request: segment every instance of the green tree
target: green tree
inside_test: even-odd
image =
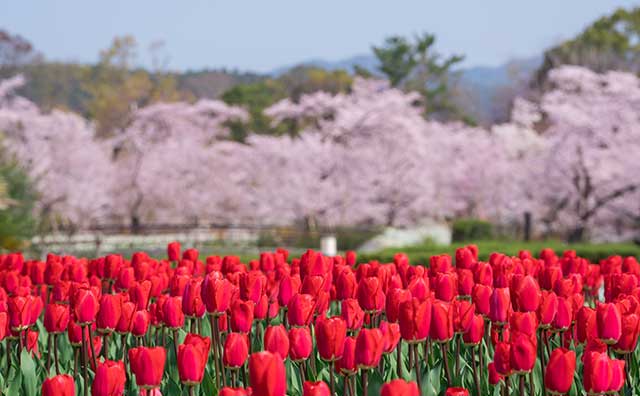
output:
[[[288,97],[295,101],[299,100],[303,94],[319,91],[323,91],[335,94],[339,92],[346,92],[351,88],[352,78],[345,70],[330,71],[315,67],[296,66],[277,78],[271,78],[247,84],[239,84],[226,91],[220,98],[228,104],[246,107],[250,114],[250,122],[246,124],[235,123],[231,125],[232,139],[243,142],[250,132],[264,134],[280,135],[285,134],[294,135],[298,133],[300,126],[294,123],[283,123],[277,126],[271,125],[271,120],[264,113],[265,109],[278,101]]]
[[[34,209],[38,196],[25,171],[14,162],[6,159],[4,152],[0,152],[0,248],[10,250],[20,249],[28,245],[30,239],[36,231],[37,222],[34,216]]]
[[[546,51],[544,55],[544,61],[537,74],[537,83],[542,86],[546,81],[546,76],[550,70],[564,64],[581,65],[598,72],[603,72],[609,70],[623,70],[635,73],[640,73],[640,8],[627,9],[619,8],[611,14],[600,18],[590,25],[586,29],[573,39],[565,41],[558,45]]]
[[[235,123],[231,124],[232,139],[243,142],[250,132],[270,134],[272,130],[269,119],[263,112],[264,109],[287,96],[285,88],[279,80],[267,79],[259,82],[244,84],[240,84],[233,87],[224,93],[221,98],[228,104],[245,107],[248,111],[250,116],[250,120],[248,124]]]
[[[106,136],[125,127],[130,121],[130,115],[136,108],[160,101],[173,101],[181,99],[181,95],[177,88],[177,84],[173,76],[167,73],[157,72],[152,74],[144,70],[134,68],[134,64],[137,54],[137,43],[132,36],[115,37],[111,46],[105,50],[101,51],[99,63],[91,68],[85,77],[83,86],[89,97],[86,106],[86,114],[97,122],[99,136]]]
[[[452,86],[457,78],[457,74],[451,69],[465,58],[460,55],[455,55],[444,57],[433,49],[435,36],[427,33],[417,36],[412,40],[399,36],[388,37],[381,46],[374,46],[373,51],[379,62],[379,70],[390,82],[392,86],[418,92],[425,98],[425,114],[442,119],[456,119],[470,121],[452,101]]]

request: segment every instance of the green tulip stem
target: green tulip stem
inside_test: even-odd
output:
[[[420,361],[418,352],[419,346],[419,344],[415,343],[411,345],[413,350],[409,352],[414,354],[414,360],[415,368],[416,380],[418,387],[418,389],[422,389],[421,384],[421,380]]]
[[[478,370],[476,360],[476,347],[472,346],[471,349],[471,356],[473,373],[474,381],[475,386],[477,395],[481,395],[481,389],[478,374]],[[482,353],[481,349],[480,351],[480,355]]]
[[[58,335],[57,333],[53,335],[53,347],[55,364],[56,372],[57,375],[60,375],[59,363],[58,352],[58,345],[57,338],[58,340]]]

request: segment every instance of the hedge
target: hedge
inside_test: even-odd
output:
[[[584,257],[595,263],[612,255],[633,256],[640,259],[640,246],[632,243],[617,243],[595,244],[582,243],[578,244],[569,244],[555,240],[526,242],[518,241],[506,241],[493,240],[489,241],[477,241],[447,246],[428,244],[410,246],[402,248],[390,248],[372,253],[358,254],[358,262],[366,262],[372,260],[383,262],[392,262],[394,254],[400,252],[407,253],[412,264],[428,264],[430,256],[441,254],[449,254],[454,256],[456,248],[472,243],[476,244],[479,249],[479,258],[484,261],[488,259],[489,255],[494,252],[498,252],[513,256],[517,255],[520,250],[530,250],[536,257],[543,248],[552,248],[559,254],[566,250],[575,250],[579,256]]]

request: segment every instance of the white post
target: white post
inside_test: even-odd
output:
[[[337,238],[333,235],[327,235],[322,237],[320,242],[321,246],[320,248],[322,253],[326,256],[335,256],[337,253]]]

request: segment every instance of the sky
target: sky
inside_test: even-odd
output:
[[[0,27],[27,38],[48,59],[63,61],[96,62],[100,49],[108,47],[114,36],[132,34],[140,44],[139,63],[147,66],[151,63],[148,48],[154,42],[163,41],[163,53],[171,70],[192,70],[222,67],[247,71],[265,72],[311,59],[335,61],[370,52],[371,45],[380,43],[389,35],[411,35],[423,32],[436,33],[436,48],[443,54],[459,53],[466,56],[464,66],[495,66],[517,57],[527,57],[539,54],[547,47],[574,36],[595,19],[622,6],[627,7],[640,5],[640,1],[608,0],[543,0],[529,1],[507,0],[367,0],[327,0],[317,1],[293,0],[186,0],[182,1],[148,0],[113,0],[105,1],[83,0],[0,0]]]

